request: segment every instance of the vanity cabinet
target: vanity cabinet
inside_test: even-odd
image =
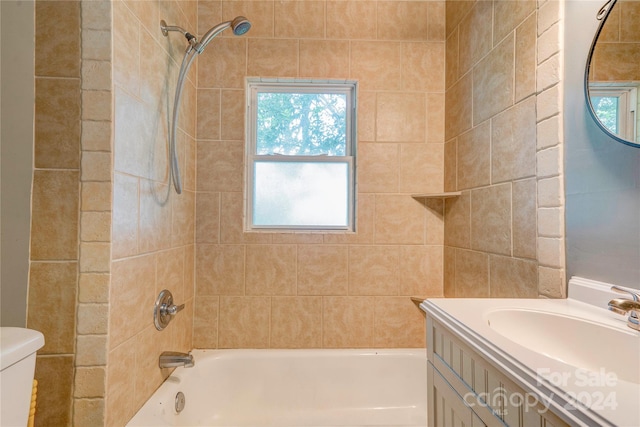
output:
[[[427,370],[428,392],[428,426],[491,427],[495,426],[526,427],[560,427],[569,425],[544,406],[544,399],[536,394],[526,391],[464,343],[448,329],[432,317],[427,314],[427,344],[428,366]]]

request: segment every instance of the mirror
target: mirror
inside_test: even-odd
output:
[[[609,0],[598,12],[597,19],[601,20],[590,49],[585,74],[585,94],[591,115],[602,130],[616,140],[628,145],[640,148],[640,0]]]

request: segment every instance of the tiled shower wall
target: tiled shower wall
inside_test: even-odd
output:
[[[192,347],[194,273],[196,68],[189,74],[185,84],[179,119],[178,150],[184,191],[178,196],[169,184],[167,132],[179,67],[186,44],[184,37],[175,31],[167,39],[160,31],[160,20],[194,31],[197,25],[197,3],[188,1],[112,1],[113,25],[113,91],[114,113],[113,136],[113,187],[111,247],[108,354],[105,419],[106,425],[124,425],[170,373],[170,369],[158,370],[158,357],[164,351],[189,351]],[[164,289],[171,290],[176,304],[185,303],[185,307],[165,330],[157,331],[153,323],[153,307],[158,294]]]
[[[445,189],[462,191],[461,197],[445,201],[445,295],[453,297],[565,297],[563,195],[561,113],[562,98],[560,40],[562,17],[562,3],[557,1],[499,1],[469,2],[447,1],[447,35]]]
[[[200,1],[198,34],[220,22],[244,14],[252,23],[252,28],[244,37],[235,37],[228,31],[211,43],[199,60],[197,120],[196,296],[193,346],[203,348],[424,347],[424,318],[408,297],[442,295],[443,201],[414,200],[410,194],[443,191],[445,2],[343,1]],[[246,76],[358,80],[357,229],[355,233],[243,233],[244,117]]]
[[[39,383],[38,410],[37,426],[70,426],[72,407],[72,395],[76,346],[76,307],[79,259],[79,196],[81,117],[80,26],[80,3],[75,1],[63,2],[38,1],[35,8],[36,28],[35,69],[35,131],[29,285],[27,326],[42,332],[45,337],[45,345],[38,353],[35,376]]]

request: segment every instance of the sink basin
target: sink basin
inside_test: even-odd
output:
[[[640,338],[632,330],[626,331],[580,318],[550,312],[524,309],[496,309],[485,314],[485,319],[491,329],[506,338],[530,350],[582,370],[591,371],[583,373],[585,381],[595,377],[594,373],[599,376],[640,384]]]

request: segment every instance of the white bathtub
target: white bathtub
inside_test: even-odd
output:
[[[426,426],[426,353],[424,349],[332,350],[194,350],[195,368],[178,368],[145,404],[127,426],[392,426]],[[177,392],[185,393],[185,406],[182,412],[176,414],[175,401]]]

